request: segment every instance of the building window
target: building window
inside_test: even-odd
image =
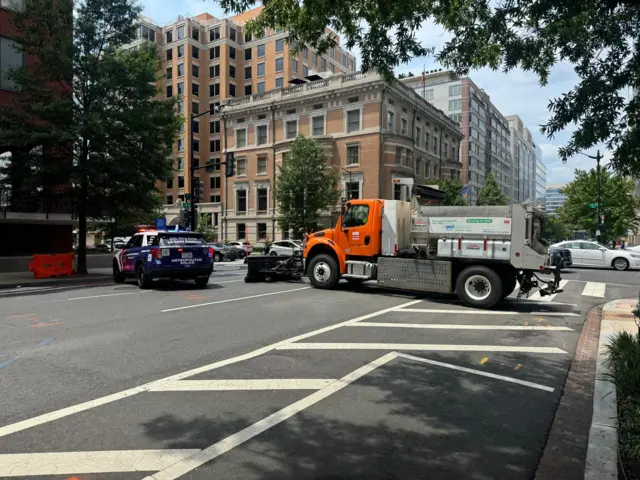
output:
[[[184,151],[184,139],[180,138],[177,141],[178,152],[179,151],[181,152]]]
[[[237,227],[237,240],[244,240],[246,237],[246,224],[242,223],[238,223],[236,229]]]
[[[210,195],[210,203],[220,203],[221,199],[221,196],[219,195]],[[214,220],[217,220],[217,213],[214,213]],[[217,227],[217,222],[215,224]]]
[[[390,132],[395,133],[395,113],[391,111],[387,111],[387,123],[388,123],[387,127],[389,131]]]
[[[438,155],[438,137],[433,136],[433,153],[436,155]]]
[[[236,68],[234,65],[230,65],[229,68],[229,74],[230,78],[236,78]]]
[[[450,111],[455,110],[460,110],[462,107],[462,100],[460,99],[456,100],[449,100],[449,106],[448,110]]]
[[[219,152],[220,150],[220,139],[210,140],[210,152]]]
[[[182,157],[178,157],[178,161],[177,170],[180,171],[184,170],[184,160]]]
[[[321,69],[322,71],[326,71],[327,69],[327,63],[325,58],[321,58]]]
[[[345,196],[347,200],[359,199],[360,197],[360,183],[358,182],[346,182],[345,187]]]
[[[209,71],[211,79],[212,78],[216,78],[220,76],[220,66],[218,63],[217,65],[213,65],[209,67]]]
[[[260,94],[264,93],[265,91],[265,83],[264,81],[262,82],[258,82],[257,85],[257,93]]]
[[[199,133],[199,121],[195,120],[194,119],[192,127],[194,133]]]
[[[359,145],[348,145],[347,148],[347,165],[350,165],[359,164]]]
[[[214,102],[210,103],[210,110],[215,113],[219,112],[220,108],[220,102],[218,101],[219,102]]]
[[[184,188],[184,176],[178,176],[178,188]]]
[[[173,188],[173,179],[168,179],[166,183],[166,187],[169,189]]]
[[[184,64],[180,63],[182,64],[178,64],[177,69],[177,73],[178,77],[180,77],[184,76]]]
[[[290,120],[286,122],[286,139],[295,139],[297,135],[297,120]]]
[[[229,55],[230,59],[236,59],[236,51],[235,47],[229,47]]]
[[[168,61],[168,62],[173,60],[173,49],[170,49],[166,51],[166,61]]]
[[[267,236],[267,224],[265,223],[257,223],[257,238],[259,241],[262,240],[266,240]]]
[[[275,84],[276,88],[283,88],[283,81],[284,81],[283,77],[277,77],[276,80]]]
[[[280,57],[281,58],[276,58],[275,62],[275,66],[276,72],[282,72],[284,69],[284,58]]]
[[[166,94],[167,98],[171,98],[173,95],[172,90],[172,86],[170,85],[166,87]]]
[[[237,41],[237,33],[235,29],[230,27],[229,28],[229,39],[235,42]]]
[[[220,27],[213,27],[215,28],[211,29],[209,33],[210,33],[209,38],[210,36],[210,41],[214,41],[220,39]]]
[[[184,26],[180,26],[177,30],[177,38],[178,40],[186,38],[185,37],[185,28]]]
[[[244,33],[244,42],[246,43],[252,41],[252,36],[251,32],[248,31]]]
[[[342,66],[346,67],[347,65],[347,58],[346,54],[342,54],[341,63]]]
[[[449,88],[449,96],[454,96],[461,95],[461,85],[450,85]]]
[[[237,129],[235,133],[236,133],[236,148],[241,148],[246,147],[247,143],[247,132],[246,128],[241,128],[243,129]]]
[[[257,65],[257,75],[258,77],[266,75],[265,74],[265,63],[263,62],[258,64]]]
[[[298,62],[296,59],[292,59],[291,62],[291,68],[292,74],[298,74]]]
[[[242,158],[237,160],[236,169],[236,176],[246,176],[246,158]]]
[[[245,96],[252,95],[252,85],[250,84],[246,85],[245,84],[244,90],[244,94]]]
[[[267,143],[268,142],[268,138],[267,125],[261,125],[256,128],[257,132],[257,145],[263,145]]]
[[[199,114],[199,103],[195,102],[192,102],[192,113],[195,115]]]
[[[192,39],[199,41],[199,34],[200,32],[198,28],[193,26],[192,27]]]
[[[325,133],[325,117],[323,116],[314,116],[316,117],[312,117],[312,136],[323,136]]]
[[[407,119],[403,118],[401,120],[401,133],[402,135],[406,135],[408,133],[407,131],[407,127],[408,123]]]
[[[195,59],[199,59],[199,51],[198,47],[192,46],[192,57]]]
[[[194,140],[193,143],[193,151],[195,152],[199,152],[199,142],[198,140]],[[196,164],[195,166],[197,166]]]
[[[252,56],[252,50],[253,49],[250,48],[246,49],[244,53],[245,53],[245,61],[250,60],[251,60]]]
[[[167,195],[166,198],[166,204],[168,205],[172,205],[173,203],[173,196],[171,195]]]
[[[283,52],[284,50],[284,39],[280,39],[276,40],[276,52]]]
[[[195,64],[192,64],[192,73],[193,77],[198,78],[199,76],[199,66]]]
[[[403,148],[398,146],[396,146],[395,164],[400,165],[402,164],[402,154]]]
[[[184,56],[184,45],[179,45],[177,48],[177,58],[183,58]]]
[[[347,133],[355,132],[360,130],[360,110],[348,110],[347,113]]]
[[[245,66],[245,71],[244,78],[247,79],[251,79],[252,77],[252,68],[251,66],[247,66],[246,68]]]
[[[178,113],[184,113],[184,103],[182,101],[178,101],[180,102],[177,102],[177,109]]]
[[[307,61],[308,55],[308,48],[305,46],[304,46],[301,51],[301,56],[302,54],[303,61]]]
[[[214,177],[210,177],[210,189],[220,189],[221,187],[221,177],[217,176],[212,176]]]
[[[257,188],[257,213],[266,213],[268,209],[268,188]]]
[[[261,58],[265,56],[265,45],[263,44],[257,46],[257,54],[258,58]]]
[[[242,189],[236,191],[236,214],[246,214],[247,210],[247,190]]]
[[[257,174],[260,175],[266,175],[267,173],[267,156],[265,155],[261,155],[257,157]]]
[[[308,67],[305,65],[303,65],[302,68],[302,73],[303,77],[307,77],[308,75]]]
[[[192,93],[194,96],[198,96],[199,94],[199,85],[195,83],[192,83]]]
[[[211,134],[215,134],[220,133],[220,121],[218,120],[214,120],[210,121],[210,132]]]
[[[220,57],[220,46],[215,46],[210,49],[210,59],[216,59]]]
[[[421,128],[417,127],[416,128],[415,140],[416,146],[421,147],[422,136],[421,135]]]
[[[155,42],[155,31],[146,26],[142,25],[140,29],[140,38],[142,38],[148,40],[152,42]]]
[[[216,83],[209,85],[209,92],[210,96],[216,96],[220,95],[220,85],[219,83]]]
[[[166,32],[165,33],[165,43],[171,43],[173,40],[173,33],[172,31],[168,31]]]
[[[425,90],[420,90],[420,95],[423,96],[424,99],[428,101],[433,101],[434,99],[434,89],[427,89]]]
[[[229,96],[231,97],[235,97],[236,95],[236,85],[230,83],[229,86]]]

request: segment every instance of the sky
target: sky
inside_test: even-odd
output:
[[[492,101],[504,115],[518,114],[532,133],[535,143],[541,147],[544,162],[547,168],[547,183],[564,183],[573,180],[575,168],[586,169],[595,168],[595,160],[579,155],[568,160],[567,164],[563,164],[558,157],[557,149],[568,141],[573,130],[568,128],[551,139],[540,133],[540,125],[546,123],[550,116],[547,106],[550,99],[567,92],[576,84],[577,78],[570,64],[560,63],[555,66],[545,87],[541,87],[535,74],[517,70],[512,71],[506,74],[485,69],[470,72],[469,77],[490,96]],[[179,15],[193,16],[203,12],[207,12],[219,18],[227,17],[215,0],[140,0],[143,7],[143,15],[151,17],[155,23],[160,25],[174,21]],[[448,39],[447,33],[442,28],[426,21],[417,36],[424,46],[439,49]],[[411,72],[415,75],[419,75],[423,69],[429,70],[441,68],[433,57],[422,57],[396,68],[396,74]],[[610,155],[601,144],[601,150],[606,160]],[[595,155],[596,147],[584,153]],[[359,66],[359,50],[351,52],[357,57]]]

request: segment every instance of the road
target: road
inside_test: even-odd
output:
[[[472,478],[529,479],[535,472],[586,314],[591,307],[611,299],[637,296],[640,283],[638,272],[569,269],[564,291],[551,299],[509,300],[489,312],[462,307],[453,297],[412,295],[366,287],[328,292],[310,288],[307,282],[244,284],[242,267],[228,264],[215,272],[207,289],[198,291],[192,284],[165,284],[146,292],[130,284],[33,291],[23,295],[0,296],[0,474],[3,478],[109,480],[189,478],[194,479],[435,479]]]

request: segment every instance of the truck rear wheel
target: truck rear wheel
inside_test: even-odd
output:
[[[308,266],[308,274],[310,282],[315,288],[328,289],[332,289],[336,287],[339,281],[340,275],[338,264],[336,260],[332,256],[325,254],[320,254],[314,257],[313,257]]]
[[[502,298],[503,292],[502,280],[496,272],[489,268],[482,266],[470,266],[463,270],[459,275],[456,282],[456,294],[466,305],[478,308],[490,308],[497,304]]]

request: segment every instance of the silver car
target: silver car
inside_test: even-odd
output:
[[[269,255],[277,256],[278,255],[285,256],[289,256],[293,255],[294,251],[301,252],[302,250],[302,244],[299,242],[291,240],[284,240],[278,241],[272,243],[269,250]]]

